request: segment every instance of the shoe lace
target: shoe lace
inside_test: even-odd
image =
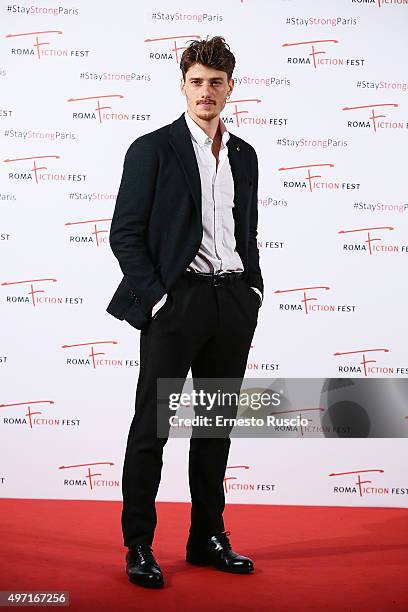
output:
[[[139,545],[135,550],[139,557],[141,562],[155,563],[155,559],[153,554],[152,549],[149,545]]]

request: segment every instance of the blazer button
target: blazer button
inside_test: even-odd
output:
[[[141,303],[141,299],[138,297],[136,297],[135,300],[136,303],[139,304]]]

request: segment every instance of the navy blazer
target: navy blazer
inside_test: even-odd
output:
[[[195,257],[202,241],[201,184],[199,170],[189,130],[183,114],[172,123],[136,139],[126,152],[122,177],[118,193],[110,231],[110,245],[124,276],[106,310],[111,314],[140,330],[150,319],[152,307],[163,295],[169,291]],[[263,293],[263,281],[259,263],[259,253],[257,245],[257,229],[258,215],[257,206],[258,166],[256,153],[253,147],[240,138],[231,133],[228,142],[228,154],[234,182],[234,212],[236,249],[244,265],[244,276],[249,285],[256,287]]]

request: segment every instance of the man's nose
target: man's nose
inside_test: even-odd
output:
[[[202,87],[201,93],[202,97],[210,97],[211,88],[209,84],[205,84],[205,82]]]

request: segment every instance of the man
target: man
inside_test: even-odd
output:
[[[158,587],[164,584],[163,575],[151,549],[156,523],[155,500],[161,476],[163,446],[168,439],[157,436],[157,378],[185,380],[191,367],[193,379],[234,377],[242,380],[263,294],[263,285],[257,245],[257,198],[258,170],[256,153],[249,144],[228,132],[219,116],[234,87],[232,76],[235,59],[224,39],[215,37],[209,40],[192,42],[183,53],[180,64],[182,75],[180,87],[187,100],[187,110],[175,122],[136,139],[126,153],[123,172],[110,232],[110,243],[124,276],[107,310],[140,330],[140,370],[137,388],[135,413],[129,432],[122,481],[123,501],[122,524],[124,545],[128,547],[126,571],[131,582],[148,587]],[[252,560],[233,551],[222,518],[225,503],[223,483],[231,438],[201,438],[193,435],[190,440],[189,463],[189,481],[192,504],[186,560],[196,565],[211,565],[226,572],[249,573],[253,571]]]

